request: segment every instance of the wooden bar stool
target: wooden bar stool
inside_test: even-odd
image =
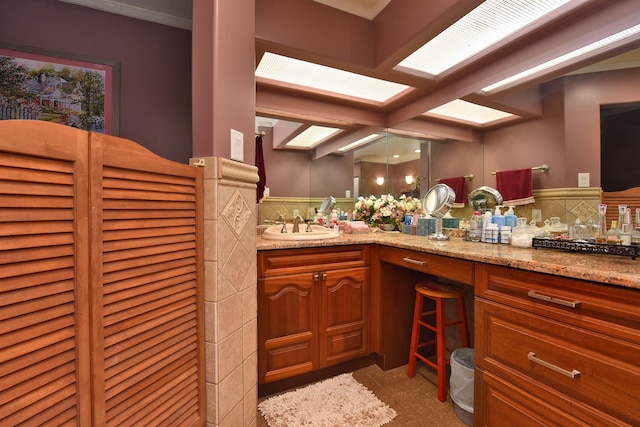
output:
[[[449,362],[446,352],[454,351],[446,347],[445,332],[447,327],[459,325],[462,336],[463,347],[469,347],[469,334],[464,296],[465,292],[462,287],[430,281],[424,281],[415,284],[416,296],[408,368],[408,376],[412,378],[415,376],[417,359],[419,358],[437,371],[438,383],[438,399],[442,402],[446,401],[446,375]],[[458,308],[458,320],[445,319],[445,303],[446,299],[456,299]],[[419,349],[435,345],[436,359],[436,364],[419,353]],[[421,326],[435,332],[435,339],[420,343]],[[424,297],[435,301],[435,310],[423,311]],[[423,318],[434,315],[436,321],[432,324],[428,323]]]

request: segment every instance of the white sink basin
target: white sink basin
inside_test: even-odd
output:
[[[318,225],[311,225],[312,232],[307,232],[307,224],[299,224],[299,233],[293,233],[293,224],[287,224],[287,233],[281,233],[282,225],[273,225],[267,228],[261,236],[265,239],[271,240],[292,241],[314,240],[331,239],[339,237],[340,235],[338,231]]]

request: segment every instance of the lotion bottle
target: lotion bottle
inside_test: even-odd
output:
[[[516,227],[518,224],[518,220],[514,212],[514,206],[509,206],[508,210],[504,215],[505,225],[511,227]]]
[[[494,214],[491,219],[491,223],[497,224],[499,229],[500,228],[505,225],[505,218],[500,209],[500,206],[496,206]]]

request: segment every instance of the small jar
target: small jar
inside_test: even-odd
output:
[[[526,218],[517,218],[518,225],[512,229],[510,242],[511,246],[518,247],[528,248],[532,247],[532,240],[535,234],[535,225],[527,225]]]

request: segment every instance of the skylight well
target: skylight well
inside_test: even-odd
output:
[[[569,2],[569,0],[487,0],[399,63],[400,67],[407,68],[437,76],[452,68],[518,31]]]
[[[342,131],[342,129],[314,125],[309,127],[287,143],[285,145],[290,148],[309,148],[329,138]]]
[[[409,86],[357,74],[284,56],[266,52],[260,62],[256,70],[255,76],[281,82],[333,93],[337,96],[348,96],[383,103],[410,88]]]
[[[635,35],[640,34],[640,24],[639,24],[580,48],[528,69],[485,87],[481,91],[488,93],[512,85],[541,73],[570,62],[595,51],[602,48],[609,47],[614,44],[627,39]]]
[[[483,125],[513,116],[513,114],[508,113],[462,100],[458,99],[427,111],[424,115],[429,116],[436,116],[474,123],[474,124]]]

